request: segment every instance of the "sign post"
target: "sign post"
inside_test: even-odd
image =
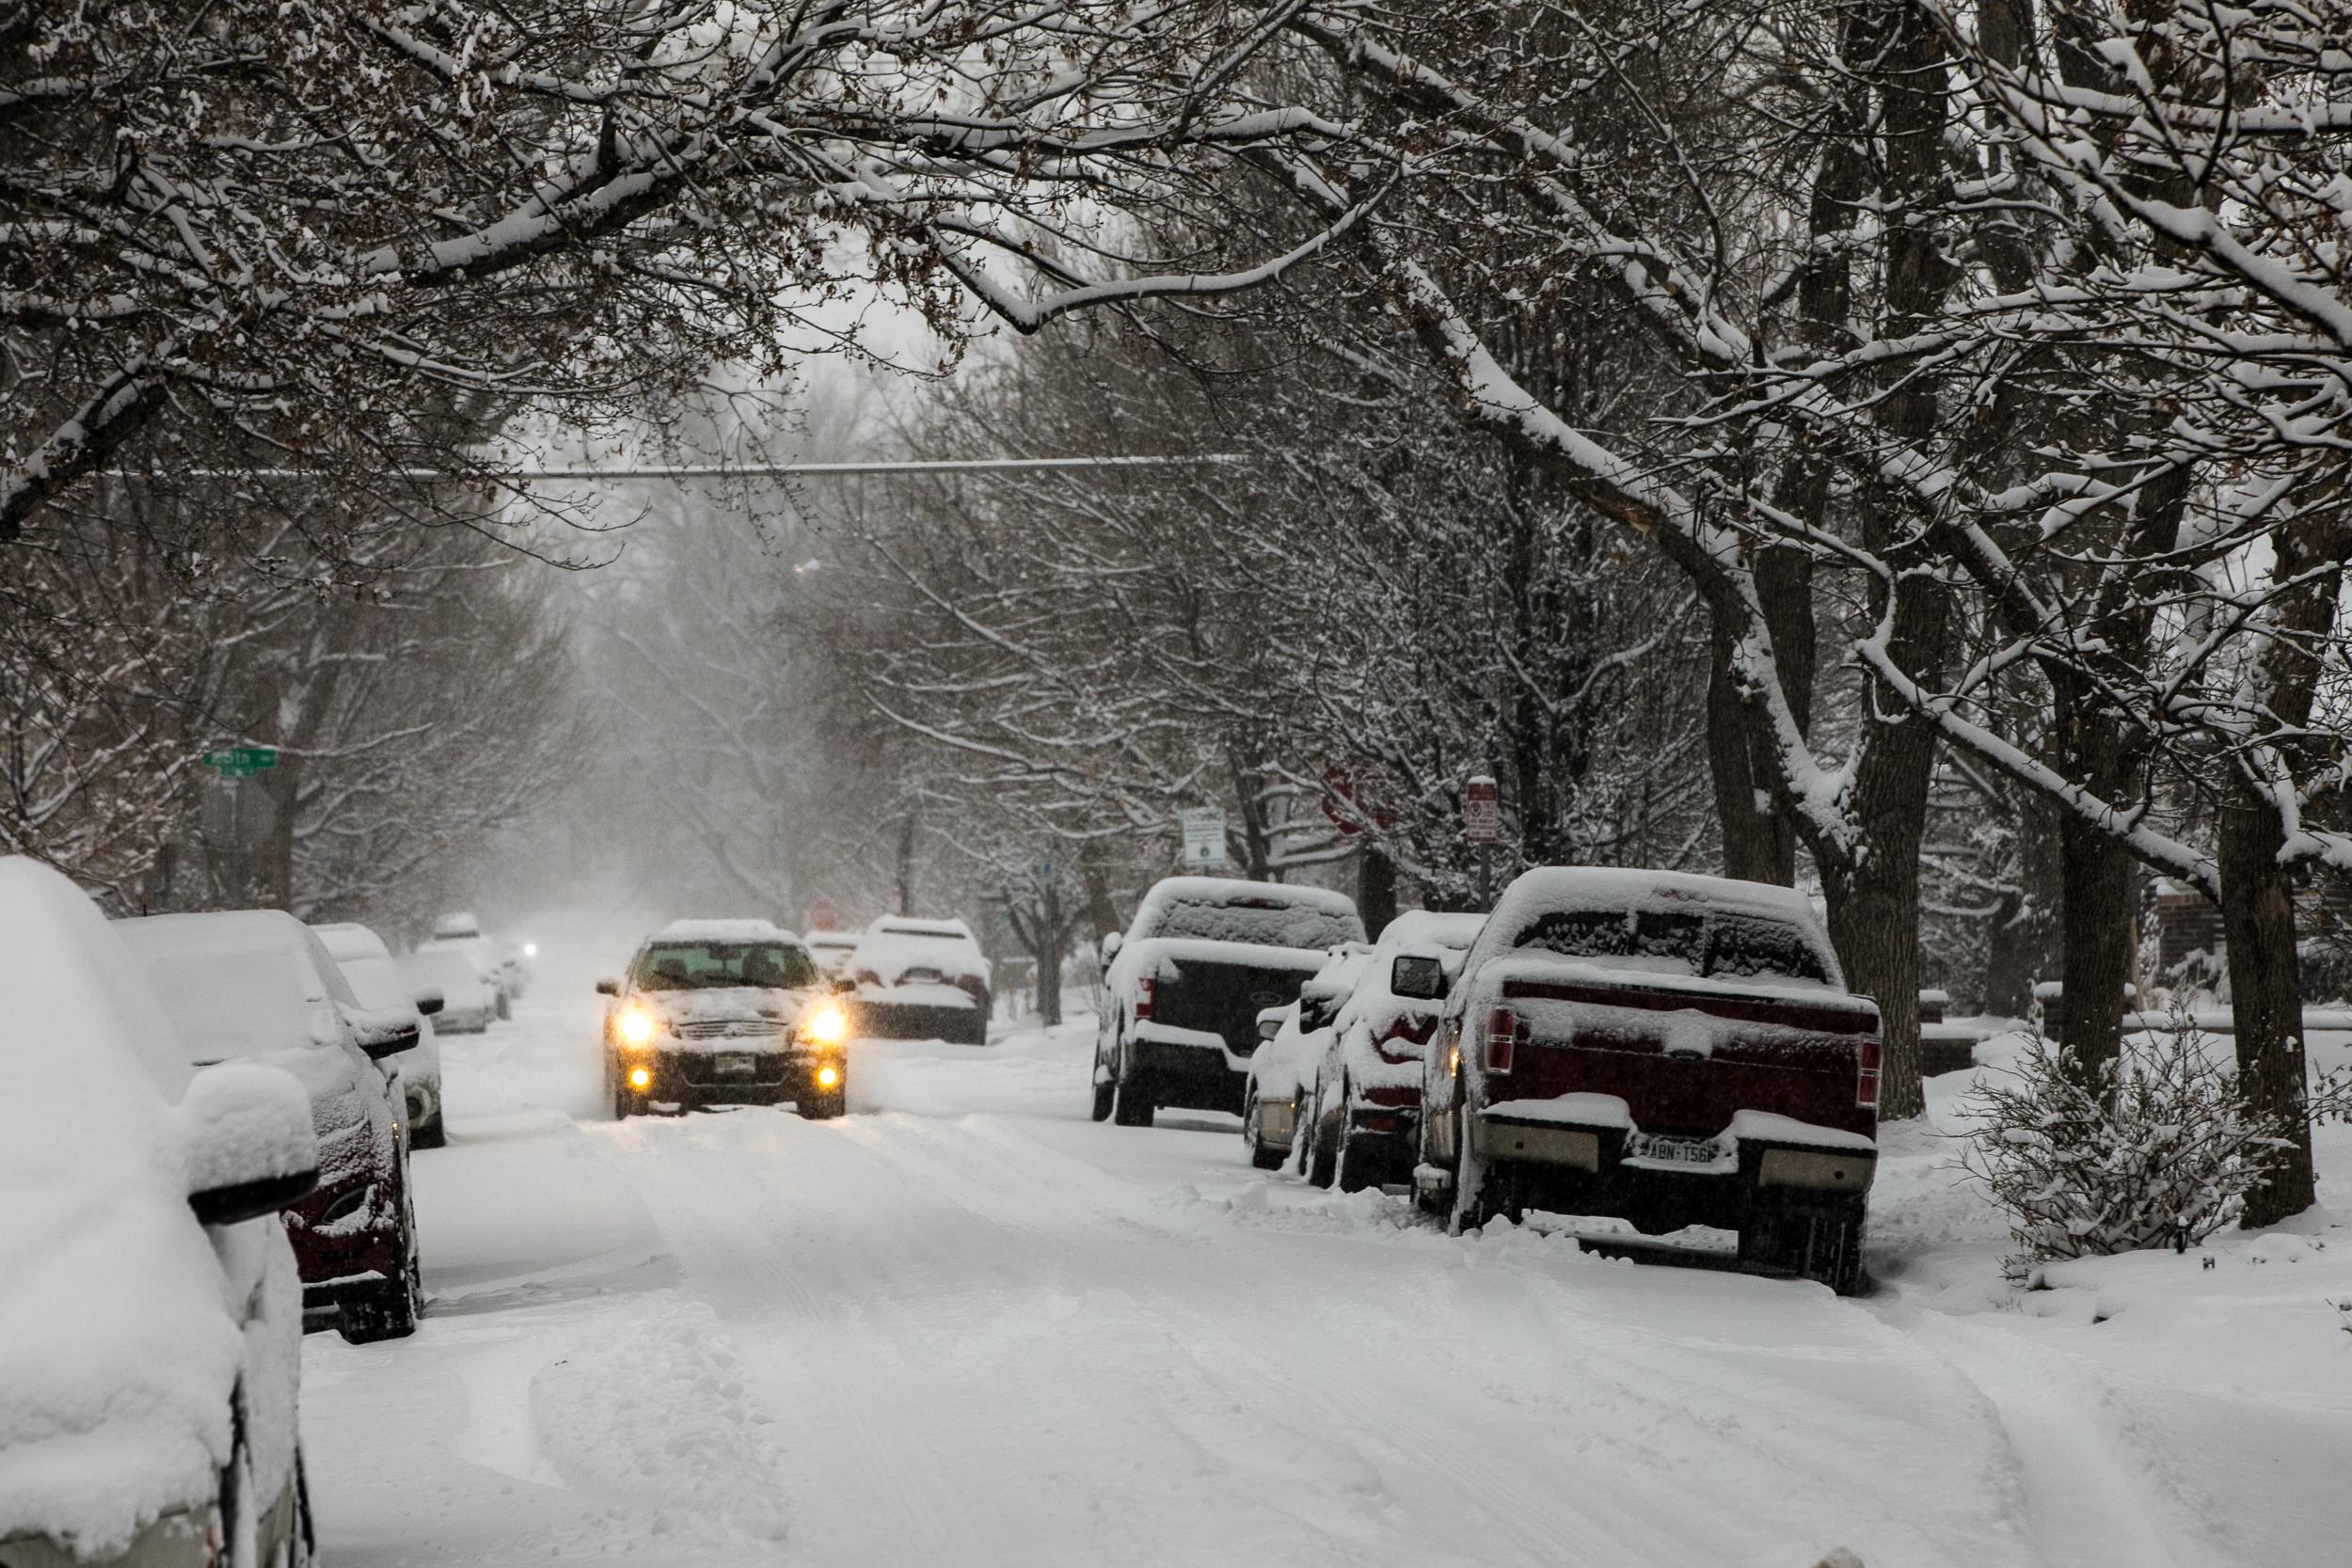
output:
[[[227,866],[231,897],[242,905],[246,895],[245,856],[246,832],[244,783],[263,770],[277,768],[279,759],[278,750],[268,747],[240,747],[202,753],[200,763],[219,777],[228,800]]]
[[[1477,847],[1480,909],[1492,909],[1492,848],[1500,831],[1499,792],[1497,783],[1491,776],[1480,774],[1466,781],[1463,801],[1465,841]]]
[[[1184,869],[1202,870],[1216,869],[1226,864],[1228,859],[1225,841],[1226,818],[1221,808],[1212,806],[1181,810],[1178,815],[1183,836],[1180,863]]]

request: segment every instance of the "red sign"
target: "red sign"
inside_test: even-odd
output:
[[[1355,767],[1335,764],[1324,769],[1321,780],[1325,791],[1320,807],[1343,838],[1361,833],[1367,821],[1384,830],[1391,824],[1388,813],[1366,800],[1367,791],[1361,785]]]
[[[1495,843],[1500,835],[1499,786],[1493,778],[1482,775],[1470,778],[1466,782],[1463,809],[1466,842],[1476,845]]]
[[[821,897],[811,901],[807,912],[807,930],[831,930],[837,927],[838,915],[835,906],[830,899]]]

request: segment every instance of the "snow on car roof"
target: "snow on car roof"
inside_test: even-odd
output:
[[[470,912],[458,911],[440,915],[435,920],[433,935],[437,938],[467,938],[481,936],[481,927],[477,917]]]
[[[799,940],[769,920],[753,918],[734,919],[698,918],[673,921],[653,934],[649,942],[794,942]]]
[[[848,949],[855,947],[860,939],[860,933],[835,930],[826,930],[807,933],[802,939],[804,944],[813,947],[824,947]]]
[[[1395,917],[1381,930],[1378,946],[1391,952],[1407,945],[1431,945],[1465,951],[1472,944],[1487,917],[1484,912],[1456,912],[1422,910],[1406,911]]]
[[[868,927],[869,932],[917,936],[959,938],[967,941],[977,941],[967,924],[959,918],[938,919],[899,916],[881,916]]]
[[[1518,942],[1530,925],[1543,917],[1565,912],[1670,911],[1744,913],[1785,925],[1800,931],[1829,976],[1827,983],[1843,989],[1836,957],[1805,895],[1786,886],[1687,873],[1616,867],[1543,866],[1524,871],[1504,890],[1474,946],[1469,964],[1477,969]],[[1645,968],[1645,959],[1596,958],[1585,961]]]
[[[371,927],[357,922],[313,924],[311,927],[331,957],[340,961],[374,958],[389,958],[390,955],[388,945]]]
[[[92,1560],[109,1557],[160,1510],[204,1497],[230,1451],[230,1394],[237,1375],[242,1344],[215,1248],[187,1208],[183,1137],[173,1107],[192,1077],[168,1017],[141,979],[120,938],[87,897],[55,870],[14,857],[0,861],[0,985],[10,1001],[0,1053],[8,1091],[0,1101],[0,1539],[29,1531],[71,1537]]]
[[[1228,902],[1243,898],[1271,898],[1283,903],[1324,910],[1336,913],[1356,914],[1355,902],[1343,894],[1314,886],[1254,881],[1237,878],[1169,877],[1155,883],[1146,895],[1145,905],[1172,901]]]
[[[141,917],[117,922],[117,928],[197,1061],[209,1061],[257,1054],[314,1044],[318,1010],[339,1002],[357,1006],[358,999],[317,937],[296,918],[280,911],[256,910]]]

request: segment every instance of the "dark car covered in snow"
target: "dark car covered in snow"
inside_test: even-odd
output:
[[[1334,946],[1364,941],[1364,928],[1351,899],[1329,890],[1217,878],[1182,877],[1162,879],[1149,891],[1126,932],[1106,937],[1093,1079],[1093,1118],[1149,1127],[1160,1106],[1241,1113],[1245,1107],[1250,1058],[1259,1047],[1259,1015],[1296,999],[1302,985],[1325,966]]]
[[[992,1006],[992,968],[969,927],[962,920],[891,915],[878,918],[867,927],[840,972],[853,982],[853,1016],[858,1034],[866,1037],[985,1045]]]
[[[355,1343],[412,1334],[422,1307],[420,1252],[410,1189],[405,1108],[396,1072],[385,1062],[418,1044],[415,1010],[366,1008],[315,933],[284,911],[257,910],[122,919],[116,927],[197,1065],[251,1059],[283,1069],[303,1085],[311,1101],[318,1156],[318,1184],[283,1214],[302,1278],[305,1324],[334,1327]]]
[[[1790,888],[1662,872],[1545,866],[1523,873],[1505,892],[1448,987],[1441,967],[1400,957],[1391,985],[1401,994],[1447,995],[1434,1047],[1425,1061],[1418,1196],[1465,1227],[1528,1208],[1622,1218],[1653,1234],[1695,1225],[1738,1230],[1743,1262],[1805,1275],[1847,1292],[1859,1288],[1867,1196],[1875,1170],[1881,1020],[1873,1001],[1848,993],[1835,955],[1808,903]]]
[[[823,983],[814,959],[799,940],[765,920],[685,920],[668,925],[640,944],[624,977],[599,981],[596,990],[612,999],[605,1020],[605,1078],[616,1119],[643,1114],[655,1105],[793,1104],[810,1120],[838,1117],[846,1108],[848,1018]]]

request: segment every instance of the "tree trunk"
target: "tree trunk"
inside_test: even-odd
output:
[[[1829,935],[1847,972],[1849,989],[1876,999],[1881,1012],[1883,1053],[1879,1114],[1885,1119],[1903,1119],[1923,1114],[1918,997],[1918,836],[1914,833],[1906,854],[1898,844],[1867,841],[1852,860],[1821,861]]]
[[[1089,840],[1080,853],[1079,864],[1087,903],[1090,940],[1097,942],[1110,933],[1121,930],[1123,926],[1112,898],[1108,872],[1104,861],[1100,840]]]
[[[1367,932],[1375,937],[1397,916],[1396,879],[1394,863],[1368,835],[1360,841],[1358,861],[1358,906]]]
[[[2022,1019],[2029,1014],[2035,982],[2064,979],[2061,936],[2064,907],[2060,815],[2043,797],[2020,790],[2012,793],[2018,811],[2017,890],[2002,896],[1988,939],[1983,1007],[1988,1015]]]
[[[909,813],[900,821],[896,852],[896,894],[898,912],[901,916],[914,914],[914,862],[917,823],[914,813]]]
[[[2133,921],[2137,863],[2113,836],[2070,814],[2062,822],[2064,909],[2062,927],[2064,988],[2059,998],[2056,1032],[2074,1066],[2087,1083],[2120,1055],[2122,1020],[2134,957]]]
[[[2279,862],[2284,832],[2273,803],[2240,793],[2219,812],[2217,844],[2222,890],[2221,903],[2240,1088],[2255,1111],[2281,1119],[2290,1144],[2269,1180],[2248,1196],[2243,1223],[2250,1227],[2269,1225],[2308,1209],[2316,1197],[2306,1105],[2306,1069],[2290,870]]]
[[[1049,879],[1041,886],[1038,936],[1034,948],[1041,1022],[1047,1028],[1062,1023],[1061,998],[1061,953],[1064,932],[1058,880]]]

